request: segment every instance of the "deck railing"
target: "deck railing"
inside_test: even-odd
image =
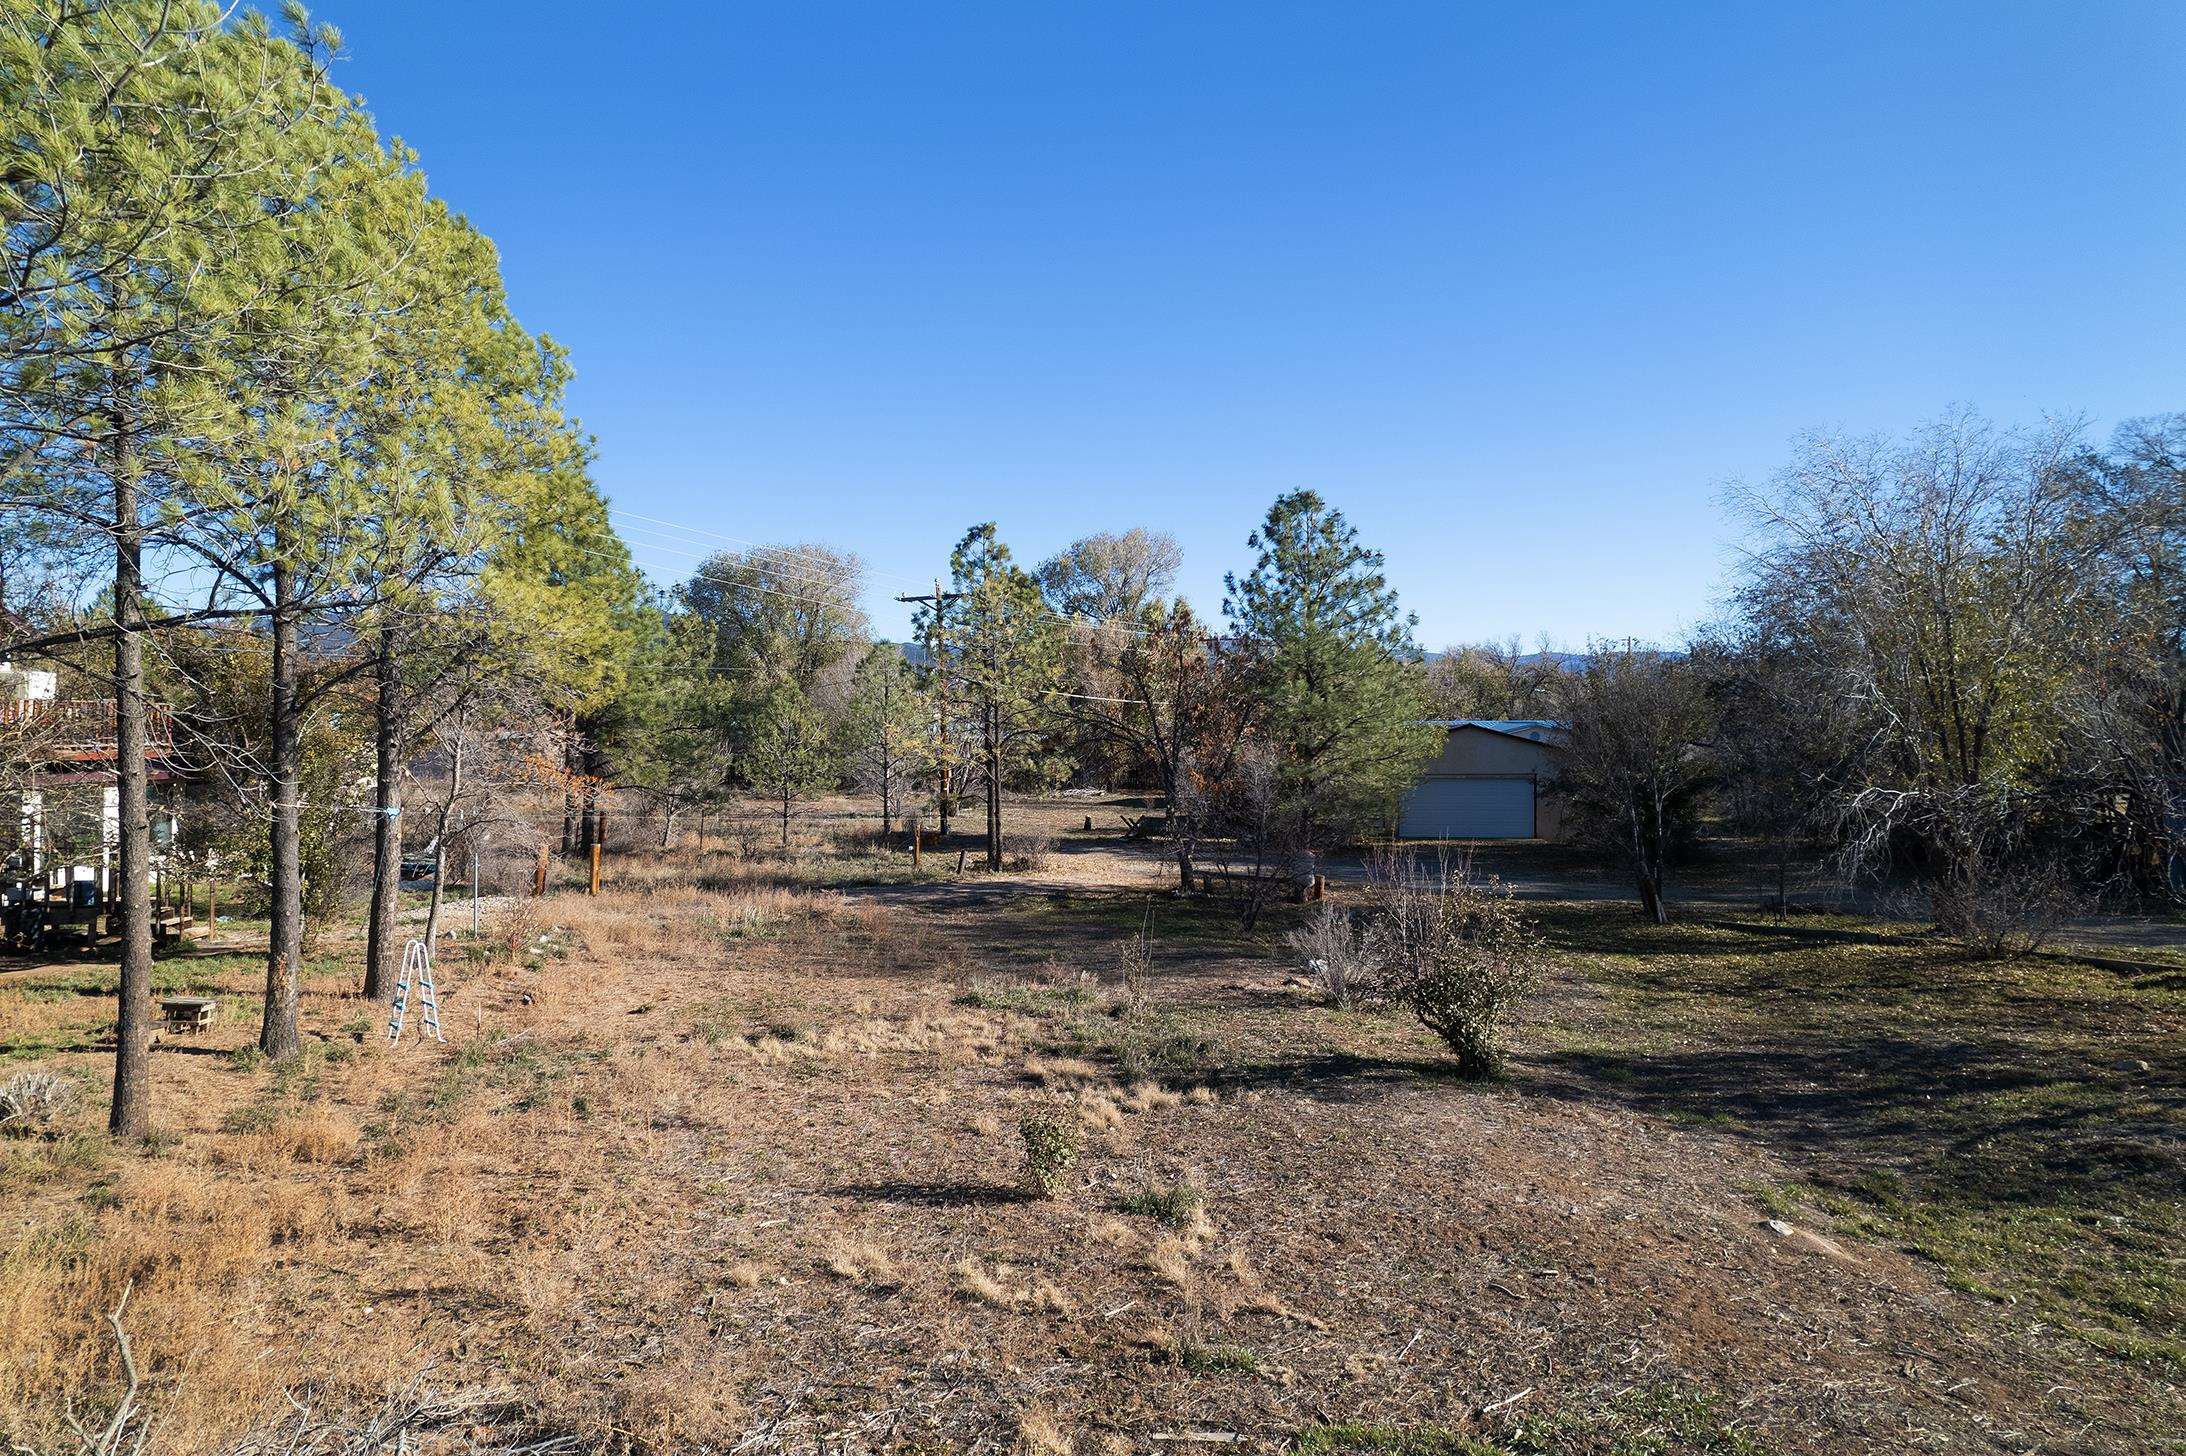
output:
[[[0,732],[22,735],[30,757],[79,761],[112,758],[117,749],[116,703],[110,699],[22,699],[0,703]],[[172,746],[172,720],[166,708],[147,704],[147,748],[162,752]]]

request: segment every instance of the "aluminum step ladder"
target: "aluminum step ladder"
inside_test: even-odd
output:
[[[420,1038],[428,1037],[443,1042],[430,950],[422,940],[412,939],[407,943],[395,993],[388,1033],[390,1043],[398,1043],[404,1026],[410,997],[413,991],[419,996],[422,1016]]]

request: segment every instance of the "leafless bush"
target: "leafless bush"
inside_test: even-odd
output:
[[[1117,956],[1118,969],[1121,975],[1126,1011],[1133,1013],[1141,1011],[1146,1007],[1153,956],[1151,905],[1143,915],[1140,930],[1119,949]]]
[[[1488,1078],[1501,1070],[1499,1031],[1507,1012],[1539,983],[1549,961],[1544,941],[1519,911],[1510,890],[1495,879],[1477,880],[1465,869],[1429,868],[1413,860],[1390,857],[1373,867],[1372,887],[1377,909],[1374,951],[1378,969],[1377,993],[1409,1011],[1448,1045],[1463,1076]]]
[[[2090,912],[2089,898],[2076,890],[2067,871],[2053,862],[2004,867],[1979,854],[1966,857],[1937,881],[1931,892],[1931,916],[1938,928],[1965,946],[1974,959],[2010,960],[2026,958],[2047,946],[2066,922]]]
[[[1370,932],[1351,911],[1324,900],[1309,921],[1288,933],[1285,940],[1304,971],[1313,978],[1329,1005],[1345,1007],[1361,1004],[1369,995],[1375,965]]]
[[[1045,831],[1020,829],[1006,833],[1003,837],[1003,849],[1005,861],[1010,868],[1023,871],[1036,871],[1046,868],[1053,854],[1056,843],[1056,836]]]
[[[47,1130],[74,1098],[74,1085],[53,1074],[40,1071],[25,1071],[0,1085],[0,1131],[14,1136],[28,1136]]]

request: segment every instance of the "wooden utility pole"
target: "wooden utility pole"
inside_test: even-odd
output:
[[[946,676],[942,666],[942,646],[945,641],[944,613],[947,605],[963,598],[966,593],[944,592],[940,580],[935,578],[931,596],[899,595],[895,599],[901,603],[933,606],[928,633],[929,671]],[[952,810],[947,787],[946,741],[947,737],[947,703],[945,691],[937,705],[937,728],[935,778],[935,801],[940,820],[940,834],[946,840]]]

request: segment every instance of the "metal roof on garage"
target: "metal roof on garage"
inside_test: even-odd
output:
[[[1543,743],[1551,743],[1548,735],[1565,732],[1569,724],[1553,720],[1506,720],[1449,719],[1427,721],[1447,729],[1476,728]]]

